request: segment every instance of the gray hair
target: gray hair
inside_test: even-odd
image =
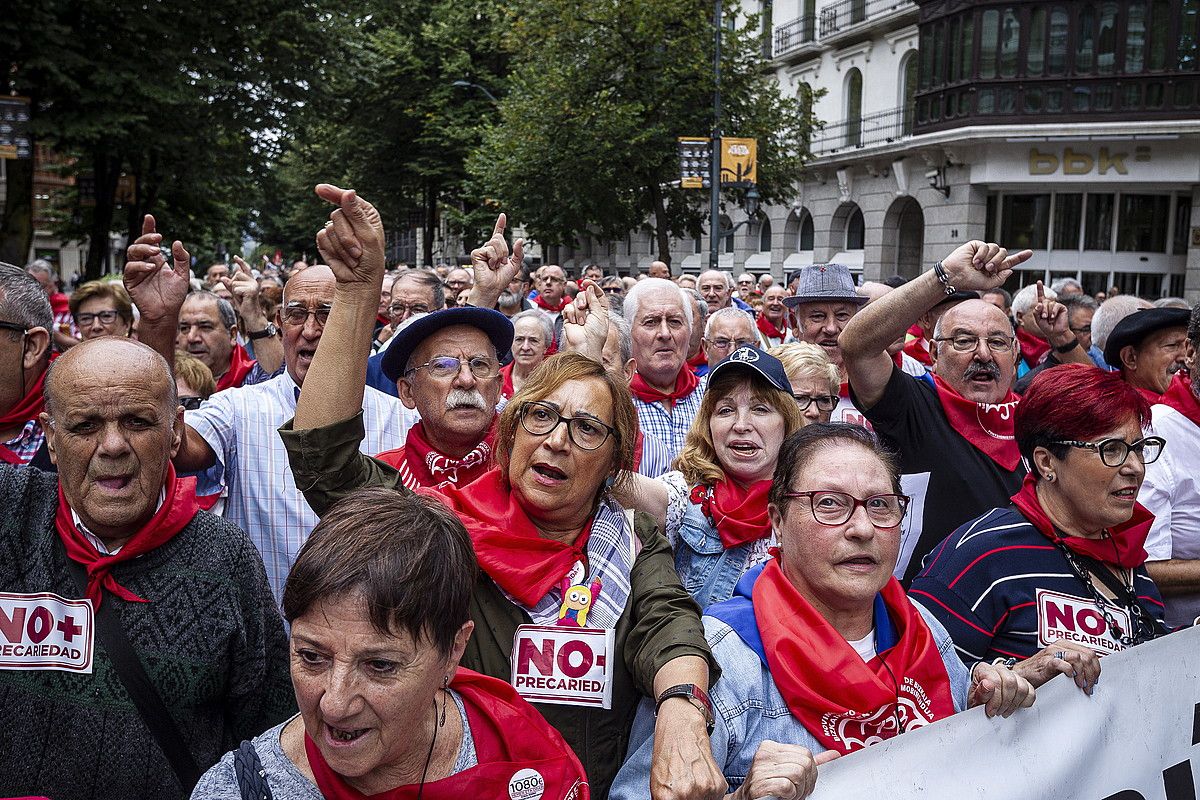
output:
[[[753,334],[756,328],[755,322],[753,316],[748,312],[736,306],[729,306],[717,310],[708,317],[704,336],[708,337],[715,323],[719,320],[726,319],[736,319],[747,325]]]
[[[445,288],[440,277],[434,271],[426,269],[410,269],[400,273],[393,283],[392,290],[402,281],[409,280],[415,281],[422,287],[432,291],[432,304],[431,311],[440,310],[445,307]]]
[[[208,298],[214,301],[217,307],[220,320],[226,330],[232,330],[237,324],[237,314],[232,304],[228,301],[207,290],[189,293],[185,302],[187,302],[196,297],[203,298]]]
[[[1154,301],[1153,306],[1157,308],[1177,308],[1190,310],[1191,306],[1182,298],[1176,297],[1165,297]]]
[[[703,276],[710,273],[716,273],[722,276],[725,282],[727,289],[731,290],[735,288],[736,284],[731,273],[727,271],[718,269],[711,269],[703,271],[698,277],[696,281],[702,280]]]
[[[1012,297],[1011,308],[1014,314],[1023,315],[1035,307],[1037,303],[1037,288],[1036,283],[1025,286]],[[1057,292],[1051,288],[1045,287],[1043,291],[1045,299],[1057,300]]]
[[[49,261],[42,259],[35,259],[28,264],[25,271],[31,274],[44,274],[53,277],[53,268]]]
[[[554,330],[549,316],[540,310],[534,309],[530,309],[522,311],[511,318],[514,329],[518,322],[524,319],[532,319],[539,323],[542,330],[543,340],[548,348],[554,341]]]
[[[45,328],[48,332],[52,329],[54,315],[47,296],[41,286],[27,271],[8,263],[0,262],[0,316],[6,321],[10,321],[21,325],[27,329],[37,327]]]
[[[609,320],[609,330],[615,327],[618,333],[618,343],[620,363],[618,367],[623,368],[629,361],[632,357],[632,341],[631,328],[629,322],[622,317],[614,315],[610,315]]]
[[[1150,303],[1134,295],[1121,294],[1106,300],[1099,306],[1092,320],[1092,334],[1093,342],[1102,352],[1110,335],[1120,321],[1140,309],[1151,307]]]
[[[669,280],[660,278],[645,278],[629,290],[624,299],[623,316],[628,320],[636,319],[642,295],[655,291],[670,290],[677,293],[690,331],[693,324],[693,308],[692,298],[688,295],[686,290]]]
[[[1069,295],[1063,298],[1059,302],[1071,313],[1078,309],[1083,309],[1096,310],[1099,306],[1092,297],[1085,295]]]
[[[704,326],[708,311],[707,302],[703,296],[697,289],[691,288],[686,288],[682,290],[693,297],[694,309],[698,316],[693,325],[693,329]]]
[[[1073,278],[1066,277],[1054,280],[1049,286],[1056,294],[1060,294],[1069,287],[1073,288],[1079,293],[1083,293],[1083,288],[1079,281]]]

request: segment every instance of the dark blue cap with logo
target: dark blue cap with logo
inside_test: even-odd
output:
[[[791,396],[793,392],[783,364],[775,357],[753,346],[748,345],[740,347],[719,363],[708,373],[708,385],[711,386],[718,376],[735,371],[759,375],[775,388]]]

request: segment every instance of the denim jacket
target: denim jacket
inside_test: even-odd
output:
[[[817,754],[825,749],[791,713],[769,673],[755,652],[725,622],[706,615],[703,619],[707,641],[722,669],[722,676],[710,692],[716,723],[711,739],[713,756],[733,791],[743,784],[759,745],[766,740],[802,746]],[[644,700],[640,706],[632,729],[628,757],[617,776],[609,796],[611,800],[644,800],[649,794],[655,708],[652,701]],[[948,633],[920,604],[914,604],[931,630],[949,677],[955,712],[965,709],[970,682],[969,673],[958,657]]]

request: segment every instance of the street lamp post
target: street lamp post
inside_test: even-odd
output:
[[[711,171],[710,204],[710,250],[709,269],[719,269],[719,248],[722,235],[720,222],[721,128],[721,95],[720,90],[721,68],[722,0],[714,0],[714,122],[711,140],[711,150],[710,167]]]
[[[457,80],[452,83],[453,86],[463,88],[473,88],[478,90],[481,92],[494,103],[499,103],[498,98],[494,95],[485,87],[476,83],[464,80]]]

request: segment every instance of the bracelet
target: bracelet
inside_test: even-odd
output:
[[[955,294],[956,290],[950,283],[949,277],[941,261],[937,261],[933,268],[934,273],[937,279],[944,287],[944,291],[947,296]]]
[[[998,658],[993,661],[992,666],[1001,667],[1011,670],[1017,662],[1016,657],[1010,657],[1008,658]]]
[[[656,717],[659,708],[664,701],[672,697],[682,697],[690,701],[693,706],[700,710],[704,717],[708,735],[711,735],[715,726],[715,719],[713,714],[711,701],[705,691],[695,684],[681,684],[669,688],[660,694],[656,700],[655,711]]]
[[[1081,344],[1078,338],[1074,338],[1071,342],[1063,345],[1057,346],[1054,349],[1056,353],[1061,354],[1069,353],[1077,347],[1081,347]]]

